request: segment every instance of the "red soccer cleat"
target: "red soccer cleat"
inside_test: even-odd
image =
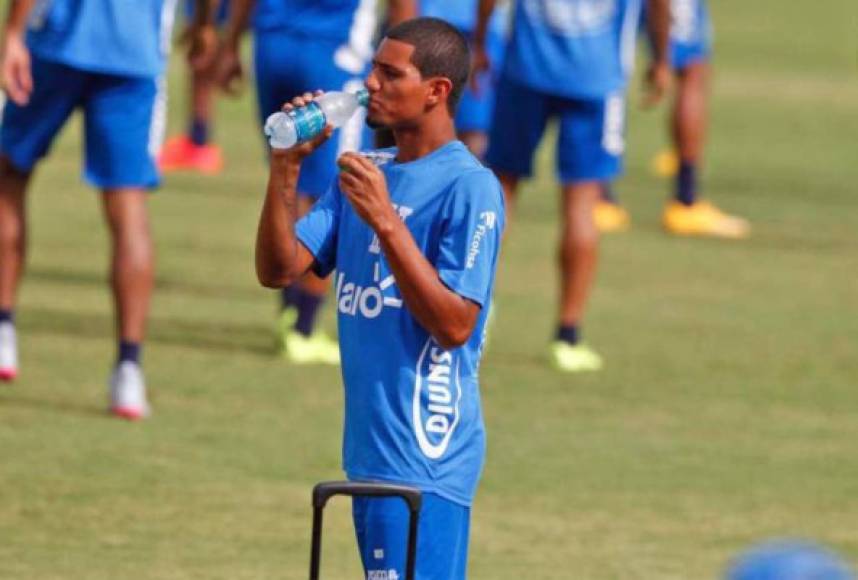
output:
[[[205,174],[217,174],[223,169],[223,156],[221,148],[213,144],[195,145],[187,135],[178,135],[167,140],[158,156],[157,162],[160,170],[166,172],[184,170],[195,171]]]

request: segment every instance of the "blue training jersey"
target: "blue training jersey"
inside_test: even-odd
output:
[[[505,62],[505,72],[511,79],[541,92],[562,97],[596,99],[624,90],[633,63],[637,28],[642,0],[517,0],[513,23],[512,36]]]
[[[478,371],[504,221],[503,197],[497,178],[477,161],[460,141],[451,141],[428,155],[409,163],[388,162],[382,165],[392,203],[426,259],[435,267],[441,280],[456,293],[482,306],[475,330],[463,347],[445,351],[426,331],[408,309],[372,229],[355,212],[335,183],[297,225],[297,236],[315,257],[318,271],[322,276],[336,269],[335,284],[345,397],[343,464],[350,480],[383,480],[410,484],[467,506],[472,500],[484,461],[485,439],[478,383]]]
[[[153,77],[160,75],[169,52],[176,0],[36,0],[29,19],[27,43],[31,51],[40,58],[88,71],[128,76]]]

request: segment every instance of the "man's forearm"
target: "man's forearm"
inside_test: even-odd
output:
[[[648,0],[647,11],[647,25],[653,48],[653,60],[660,63],[667,62],[668,58],[668,54],[670,23],[670,4],[669,0]]]
[[[488,23],[496,5],[496,0],[479,0],[477,11],[477,17],[475,29],[474,40],[475,44],[481,47],[484,47],[486,38]]]
[[[4,29],[4,35],[14,34],[19,35],[23,34],[26,27],[28,17],[33,7],[35,0],[13,0],[10,4]]]
[[[261,284],[268,287],[282,287],[288,285],[304,273],[306,266],[300,263],[298,243],[295,233],[295,224],[297,220],[297,184],[300,167],[272,157],[270,175],[265,198],[258,226],[255,257],[257,276]]]
[[[404,223],[396,217],[391,221],[390,227],[377,232],[383,253],[394,275],[397,285],[408,310],[444,349],[455,348],[466,342],[474,328],[479,307],[451,290],[440,280],[438,272],[422,253]]]
[[[224,39],[226,45],[237,49],[239,45],[241,38],[248,26],[250,15],[255,5],[255,0],[232,0],[230,7],[230,16]]]

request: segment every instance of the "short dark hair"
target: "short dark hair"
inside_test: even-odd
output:
[[[384,37],[412,45],[415,49],[411,57],[411,61],[423,77],[446,77],[453,83],[447,104],[451,117],[454,113],[469,76],[471,59],[467,41],[463,34],[452,25],[441,19],[428,17],[420,17],[403,22],[389,29]]]

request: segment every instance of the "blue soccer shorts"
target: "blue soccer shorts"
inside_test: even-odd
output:
[[[671,65],[675,71],[682,71],[694,64],[708,61],[711,57],[711,45],[712,29],[708,9],[705,0],[672,0],[671,5],[670,55]]]
[[[259,118],[262,126],[270,114],[280,110],[283,104],[304,93],[318,90],[355,92],[363,87],[363,70],[357,74],[338,68],[333,59],[339,45],[333,43],[297,38],[279,31],[259,31],[255,36],[255,69]],[[348,123],[335,131],[331,138],[304,160],[298,181],[298,193],[316,199],[326,192],[337,172],[336,158],[345,151],[359,150],[370,143],[371,134],[365,123],[365,110],[361,109]]]
[[[93,73],[32,56],[32,69],[34,88],[29,103],[22,107],[9,100],[5,105],[0,133],[0,150],[19,171],[29,172],[49,150],[52,142],[74,110],[80,107],[84,116],[85,154],[84,177],[91,184],[102,189],[125,187],[152,188],[160,182],[154,159],[163,129],[163,102],[158,99],[158,83],[157,79]]]
[[[622,157],[624,149],[624,127],[625,107],[623,95],[618,94],[598,99],[567,98],[544,94],[502,76],[498,84],[496,104],[486,158],[487,164],[497,172],[522,177],[532,176],[534,155],[550,119],[557,119],[559,123],[556,163],[559,180],[564,184],[592,181],[609,181],[619,176],[622,171]]]
[[[468,545],[470,522],[470,508],[450,501],[431,493],[424,493],[418,530],[416,580],[465,580],[467,572]],[[401,498],[369,498],[355,497],[353,501],[353,517],[359,550],[367,578],[391,580],[404,580],[406,563],[409,516],[407,505]]]

